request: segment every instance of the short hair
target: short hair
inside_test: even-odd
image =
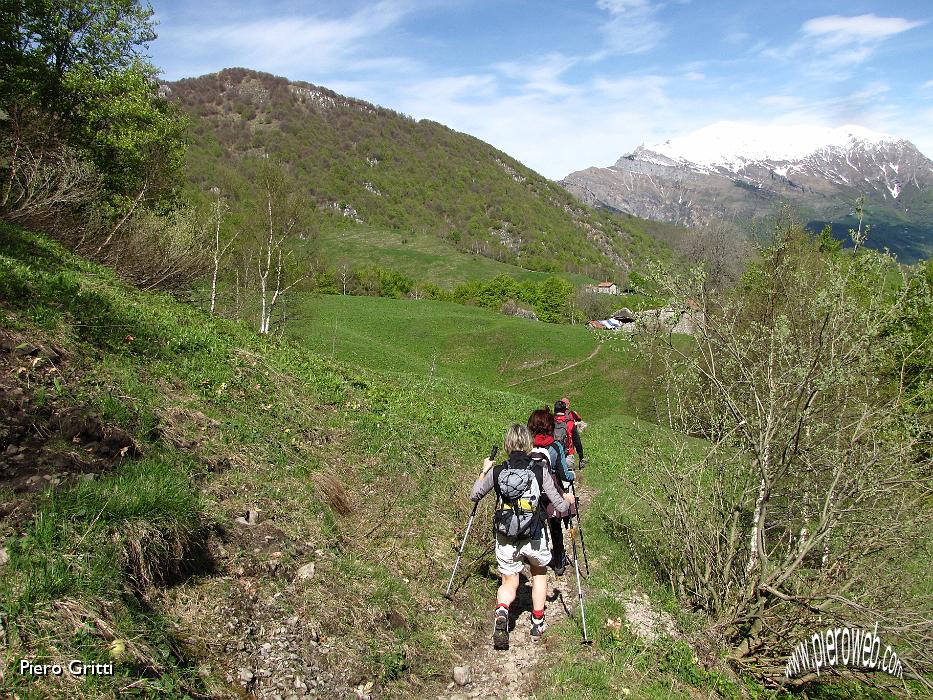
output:
[[[528,429],[533,435],[549,435],[553,434],[554,426],[554,418],[548,407],[534,411],[530,416],[527,423]]]
[[[562,414],[566,412],[567,408],[566,404],[562,401],[557,401],[554,406],[554,414]]]
[[[506,431],[503,444],[506,454],[516,451],[529,452],[533,449],[533,443],[531,435],[527,427],[523,425],[515,423],[510,426]]]

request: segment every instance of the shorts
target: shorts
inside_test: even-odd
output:
[[[522,570],[525,562],[535,566],[546,566],[551,560],[549,533],[549,527],[541,527],[539,534],[535,538],[514,540],[497,533],[495,543],[495,550],[499,573],[504,576],[519,574]]]

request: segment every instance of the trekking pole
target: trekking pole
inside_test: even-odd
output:
[[[582,624],[583,644],[588,645],[592,643],[588,638],[586,624],[584,603],[579,564],[577,553],[576,538],[572,538],[572,544],[574,556],[574,560],[578,593],[579,607]]]
[[[575,486],[573,481],[570,482],[571,488],[571,492],[575,499],[575,506],[577,527],[577,531],[579,534],[586,572],[586,576],[590,574],[587,555],[585,545],[585,540],[583,534],[582,526],[580,518],[580,505],[575,490]]]
[[[475,501],[471,514],[468,520],[464,537],[458,553],[454,568],[451,575],[444,598],[451,599],[451,592],[456,573],[460,563],[467,541],[476,512],[478,507],[479,501]],[[495,459],[498,449],[497,445],[492,447],[489,458],[491,460]]]

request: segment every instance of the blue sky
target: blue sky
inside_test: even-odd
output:
[[[834,126],[856,124],[910,139],[927,155],[933,158],[933,3],[864,0],[755,2],[727,0],[383,0],[379,2],[216,1],[154,0],[159,36],[148,52],[169,81],[239,65],[317,84],[414,116],[432,119],[485,140],[554,180],[589,165],[607,165],[642,143],[658,142],[721,120]]]

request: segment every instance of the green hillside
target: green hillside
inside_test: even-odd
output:
[[[418,120],[314,86],[240,68],[168,84],[165,91],[192,119],[192,141],[188,156],[188,172],[192,183],[203,193],[216,186],[235,202],[248,203],[256,198],[250,160],[267,153],[287,163],[295,189],[301,192],[315,232],[332,239],[334,229],[361,227],[377,240],[390,231],[427,234],[458,249],[529,270],[570,273],[589,278],[620,279],[630,269],[668,252],[666,247],[650,238],[640,227],[580,205],[567,192],[486,143],[433,122]]]
[[[382,371],[449,378],[499,390],[521,392],[551,405],[560,396],[568,395],[576,409],[589,418],[649,410],[639,389],[640,378],[625,337],[589,331],[581,326],[560,326],[504,316],[478,308],[431,300],[399,300],[364,297],[307,295],[297,305],[299,318],[289,326],[289,335],[316,353],[333,356],[362,367],[379,367]]]
[[[315,245],[338,272],[344,263],[355,269],[373,264],[399,272],[413,280],[435,284],[442,288],[450,289],[458,284],[474,280],[490,279],[503,273],[518,280],[529,279],[539,281],[545,279],[549,273],[533,271],[477,254],[460,251],[452,242],[421,231],[375,230],[365,226],[346,226],[321,232]],[[568,278],[578,285],[594,282],[592,278],[569,273]]]
[[[7,556],[0,585],[3,639],[1,689],[25,697],[124,697],[123,688],[164,697],[235,697],[265,677],[243,681],[239,669],[260,668],[269,647],[285,655],[274,677],[302,677],[345,695],[366,684],[381,697],[435,697],[447,681],[450,666],[465,650],[486,642],[488,606],[497,582],[484,574],[492,562],[480,535],[471,542],[454,606],[439,598],[468,509],[466,494],[480,460],[510,421],[519,420],[553,392],[537,385],[526,396],[483,386],[502,354],[463,350],[463,367],[454,373],[449,354],[436,374],[417,370],[429,342],[411,343],[410,372],[377,372],[314,354],[293,343],[258,336],[240,324],[209,316],[164,294],[141,292],[123,283],[110,271],[73,256],[43,237],[3,225],[0,229],[0,399],[8,412],[3,459],[28,465],[0,473],[0,512],[19,514],[0,521],[0,547]],[[421,318],[438,320],[458,311],[479,328],[471,336],[522,347],[522,352],[555,329],[542,323],[531,327],[485,311],[425,304]],[[49,656],[115,663],[115,675],[74,680],[21,676],[14,670],[19,658]],[[593,606],[611,606],[596,586],[637,576],[618,568],[628,555],[614,547],[610,525],[594,525],[590,545],[614,569],[595,567]],[[561,328],[564,341],[548,363],[563,362],[594,344],[580,329]],[[609,475],[623,468],[624,454],[596,448],[591,460]],[[320,640],[298,646],[273,632],[289,618],[295,638]],[[361,298],[329,301],[377,306],[390,327],[387,301]],[[251,508],[262,516],[255,529],[234,523]],[[432,340],[451,337],[452,321],[431,327]],[[575,639],[579,629],[570,621],[553,633]],[[298,569],[313,562],[316,573],[307,582],[297,579]],[[354,358],[365,365],[386,366],[375,354]],[[567,648],[555,660],[576,657],[580,647]],[[607,446],[620,425],[608,422]],[[349,318],[340,329],[348,334],[356,324]],[[477,517],[488,523],[488,502]],[[127,449],[107,447],[117,438]]]

